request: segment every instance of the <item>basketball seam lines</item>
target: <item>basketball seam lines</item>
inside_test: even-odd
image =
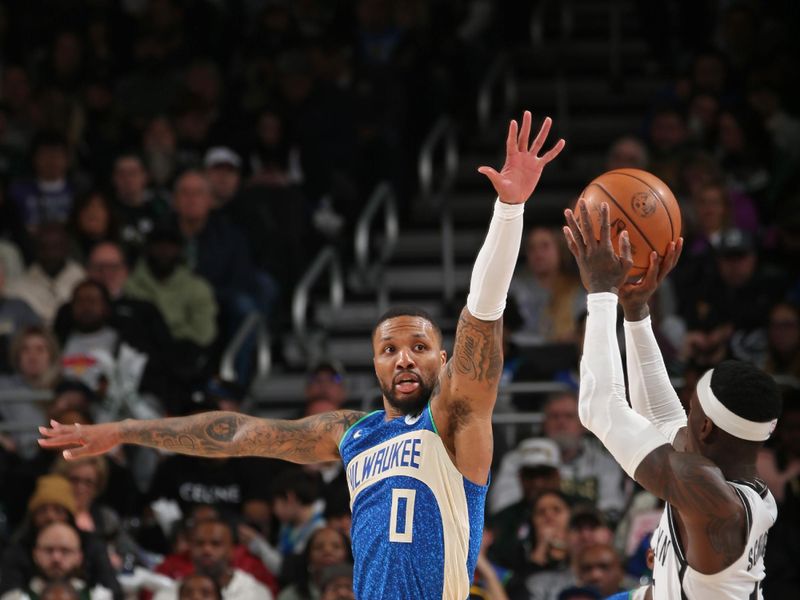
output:
[[[602,184],[593,181],[590,185],[595,185],[600,188],[623,214],[630,225],[634,227],[650,247],[652,251],[657,251],[649,239],[636,223],[628,214],[624,209],[609,192],[609,191],[604,188]]]
[[[665,202],[657,190],[654,188],[644,180],[636,176],[626,172],[618,170],[612,172],[616,174],[627,176],[631,177],[647,186],[658,200],[660,201],[667,215],[671,229],[671,238],[675,239],[675,229],[671,214]]]

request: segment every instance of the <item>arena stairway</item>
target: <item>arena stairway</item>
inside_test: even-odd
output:
[[[573,1],[571,42],[518,49],[511,62],[518,89],[516,106],[511,111],[517,118],[524,107],[533,110],[535,129],[546,114],[558,118],[558,91],[554,82],[555,64],[560,65],[568,94],[567,130],[556,120],[548,146],[561,135],[568,136],[568,144],[563,156],[549,166],[525,214],[526,225],[541,222],[560,225],[562,208],[577,197],[587,182],[603,171],[606,151],[612,141],[622,135],[639,133],[652,98],[664,83],[650,73],[632,1],[622,1],[620,60],[626,78],[623,87],[609,77],[608,16],[603,2]],[[480,132],[473,121],[456,123],[460,158],[457,176],[449,196],[454,222],[454,243],[456,300],[451,307],[442,298],[443,274],[439,209],[417,198],[409,224],[404,224],[385,275],[390,303],[420,306],[432,314],[443,328],[446,348],[450,351],[458,313],[466,297],[472,264],[483,240],[491,214],[494,196],[487,180],[475,170],[480,165],[502,166],[507,114],[501,114],[485,134]],[[365,399],[377,398],[371,360],[370,331],[381,310],[374,288],[353,285],[351,272],[343,306],[336,310],[322,293],[311,298],[311,325],[326,332],[324,355],[346,368],[349,391],[349,406],[360,407]],[[276,365],[268,379],[254,383],[251,394],[256,412],[273,416],[297,415],[302,402],[307,357],[295,338],[289,335],[284,345],[285,365]],[[545,39],[555,39],[558,33],[546,19]],[[374,248],[384,243],[384,233],[374,232]]]

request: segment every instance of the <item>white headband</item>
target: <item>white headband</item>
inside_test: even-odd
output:
[[[758,422],[749,420],[737,415],[724,406],[713,393],[710,385],[713,369],[709,369],[698,381],[696,388],[698,398],[705,414],[716,426],[737,438],[752,441],[766,441],[774,430],[777,423],[777,418],[767,422]]]

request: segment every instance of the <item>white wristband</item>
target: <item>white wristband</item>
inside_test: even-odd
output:
[[[472,315],[481,320],[492,321],[501,317],[505,308],[507,292],[515,269],[522,237],[524,204],[505,204],[498,198],[495,203],[493,215],[486,238],[474,264],[467,301],[467,308]]]

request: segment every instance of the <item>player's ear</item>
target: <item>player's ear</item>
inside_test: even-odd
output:
[[[441,366],[444,366],[447,362],[447,354],[446,350],[441,350],[440,352],[440,356]]]
[[[700,429],[698,433],[698,440],[706,442],[713,431],[715,427],[714,423],[707,417],[703,417],[703,421],[701,425]]]

